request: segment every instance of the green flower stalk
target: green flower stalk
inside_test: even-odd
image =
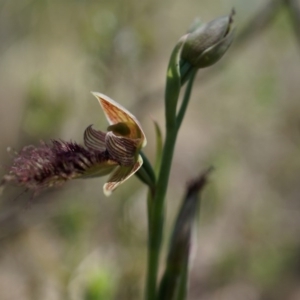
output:
[[[50,143],[41,142],[40,146],[25,146],[14,158],[13,163],[9,170],[8,174],[3,177],[2,184],[9,183],[14,183],[24,187],[37,193],[46,188],[54,186],[59,186],[70,179],[97,177],[112,174],[103,188],[104,194],[108,196],[121,184],[129,178],[140,169],[143,163],[143,159],[139,153],[141,148],[145,146],[147,142],[145,135],[138,120],[128,111],[119,104],[110,98],[100,93],[93,93],[98,100],[103,110],[110,125],[107,132],[100,131],[93,129],[91,125],[84,131],[84,142],[85,146],[72,142],[67,142],[59,140],[54,140]]]
[[[149,234],[148,271],[146,285],[146,300],[157,300],[158,295],[167,295],[157,288],[159,264],[164,227],[165,211],[165,201],[176,141],[190,98],[196,74],[198,69],[210,66],[218,61],[225,53],[231,44],[233,39],[234,32],[232,26],[234,10],[228,16],[219,18],[212,21],[199,27],[195,27],[188,33],[180,38],[178,42],[175,46],[170,58],[167,73],[165,97],[166,135],[163,147],[161,162],[155,187],[155,192],[153,197],[150,202],[148,215],[150,216],[149,229]],[[181,102],[180,100],[181,89],[187,81],[187,85]],[[164,299],[171,299],[167,297]]]

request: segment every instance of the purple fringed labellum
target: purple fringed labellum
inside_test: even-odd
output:
[[[118,164],[109,158],[109,155],[107,151],[101,151],[89,150],[78,144],[73,142],[66,142],[58,140],[54,140],[48,144],[41,142],[40,146],[25,146],[15,157],[12,165],[10,168],[8,175],[4,176],[3,181],[17,184],[33,191],[38,192],[46,188],[54,186],[59,186],[68,180],[81,177],[87,172],[94,168],[106,166],[114,167]],[[110,173],[111,169],[112,168],[108,168]]]

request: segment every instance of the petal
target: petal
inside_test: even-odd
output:
[[[108,153],[112,159],[117,161],[123,166],[131,166],[135,163],[138,150],[138,146],[140,141],[140,139],[131,139],[124,137],[117,136],[112,132],[108,132],[106,135],[106,140],[105,140]]]
[[[87,127],[84,133],[84,143],[87,148],[91,150],[100,151],[102,151],[101,152],[106,150],[105,139],[106,133],[99,131],[96,130],[92,128],[92,125],[88,126],[90,127]]]
[[[91,92],[98,100],[103,110],[110,125],[113,125],[119,123],[129,123],[135,126],[130,126],[131,134],[127,137],[134,138],[140,138],[142,142],[142,147],[144,147],[147,143],[145,135],[138,120],[127,110],[118,103],[112,99],[105,95],[97,92]]]
[[[121,184],[129,178],[142,166],[143,162],[143,161],[140,155],[139,156],[137,162],[132,166],[128,167],[122,166],[117,169],[112,175],[104,186],[103,189],[105,196],[109,196],[113,190],[114,190]]]

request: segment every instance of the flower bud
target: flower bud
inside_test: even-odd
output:
[[[192,32],[188,34],[187,38],[182,50],[181,58],[189,63],[193,66],[197,68],[204,68],[210,66],[218,61],[225,53],[231,44],[233,39],[234,31],[232,26],[234,11],[233,9],[229,16],[220,17],[208,23],[203,24]]]

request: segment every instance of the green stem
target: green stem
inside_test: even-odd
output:
[[[149,189],[152,191],[154,191],[155,187],[155,182],[152,181],[148,174],[142,166],[135,174],[144,184],[148,185]]]
[[[157,295],[157,278],[163,231],[165,215],[165,201],[175,146],[177,135],[189,102],[194,81],[197,71],[196,69],[191,69],[190,75],[181,106],[177,115],[172,116],[169,109],[176,112],[176,108],[180,90],[177,85],[179,81],[174,79],[174,82],[167,80],[166,105],[166,137],[162,155],[160,168],[155,188],[151,198],[148,198],[148,218],[150,216],[148,228],[149,239],[148,246],[148,260],[146,286],[146,300],[155,300]],[[169,72],[172,68],[169,67],[168,75],[173,74],[174,77],[177,73],[173,70],[173,72]]]
[[[143,160],[143,164],[142,167],[148,175],[151,181],[152,185],[152,187],[155,186],[156,178],[156,176],[151,164],[148,159],[146,155],[141,151],[140,154]]]
[[[186,61],[181,60],[180,65],[181,81],[181,86],[182,86],[189,80],[190,74],[193,70],[193,66],[189,63]]]
[[[148,257],[147,273],[146,292],[146,300],[156,300],[157,282],[157,277],[159,265],[159,260],[160,256],[164,222],[165,200],[174,151],[177,135],[186,110],[189,101],[194,80],[196,74],[196,70],[193,70],[188,83],[178,115],[175,120],[167,117],[166,127],[166,138],[163,150],[161,165],[156,185],[154,198],[151,204],[148,203],[148,207],[152,211],[147,215],[151,217],[149,224],[149,234]],[[176,96],[175,92],[172,96]],[[175,104],[178,101],[174,101]]]
[[[174,128],[170,128],[167,130],[166,139],[163,151],[162,162],[158,179],[156,187],[154,200],[152,204],[152,216],[150,224],[149,232],[151,233],[149,237],[149,246],[148,263],[147,286],[146,290],[147,300],[154,300],[156,296],[156,285],[161,245],[163,228],[164,212],[164,202],[168,184],[169,177],[172,161],[177,134],[177,126],[174,126]]]
[[[179,130],[188,105],[191,94],[192,89],[194,81],[195,78],[197,73],[197,69],[193,69],[191,72],[190,76],[185,92],[183,100],[181,106],[177,115],[176,121],[178,130]]]

